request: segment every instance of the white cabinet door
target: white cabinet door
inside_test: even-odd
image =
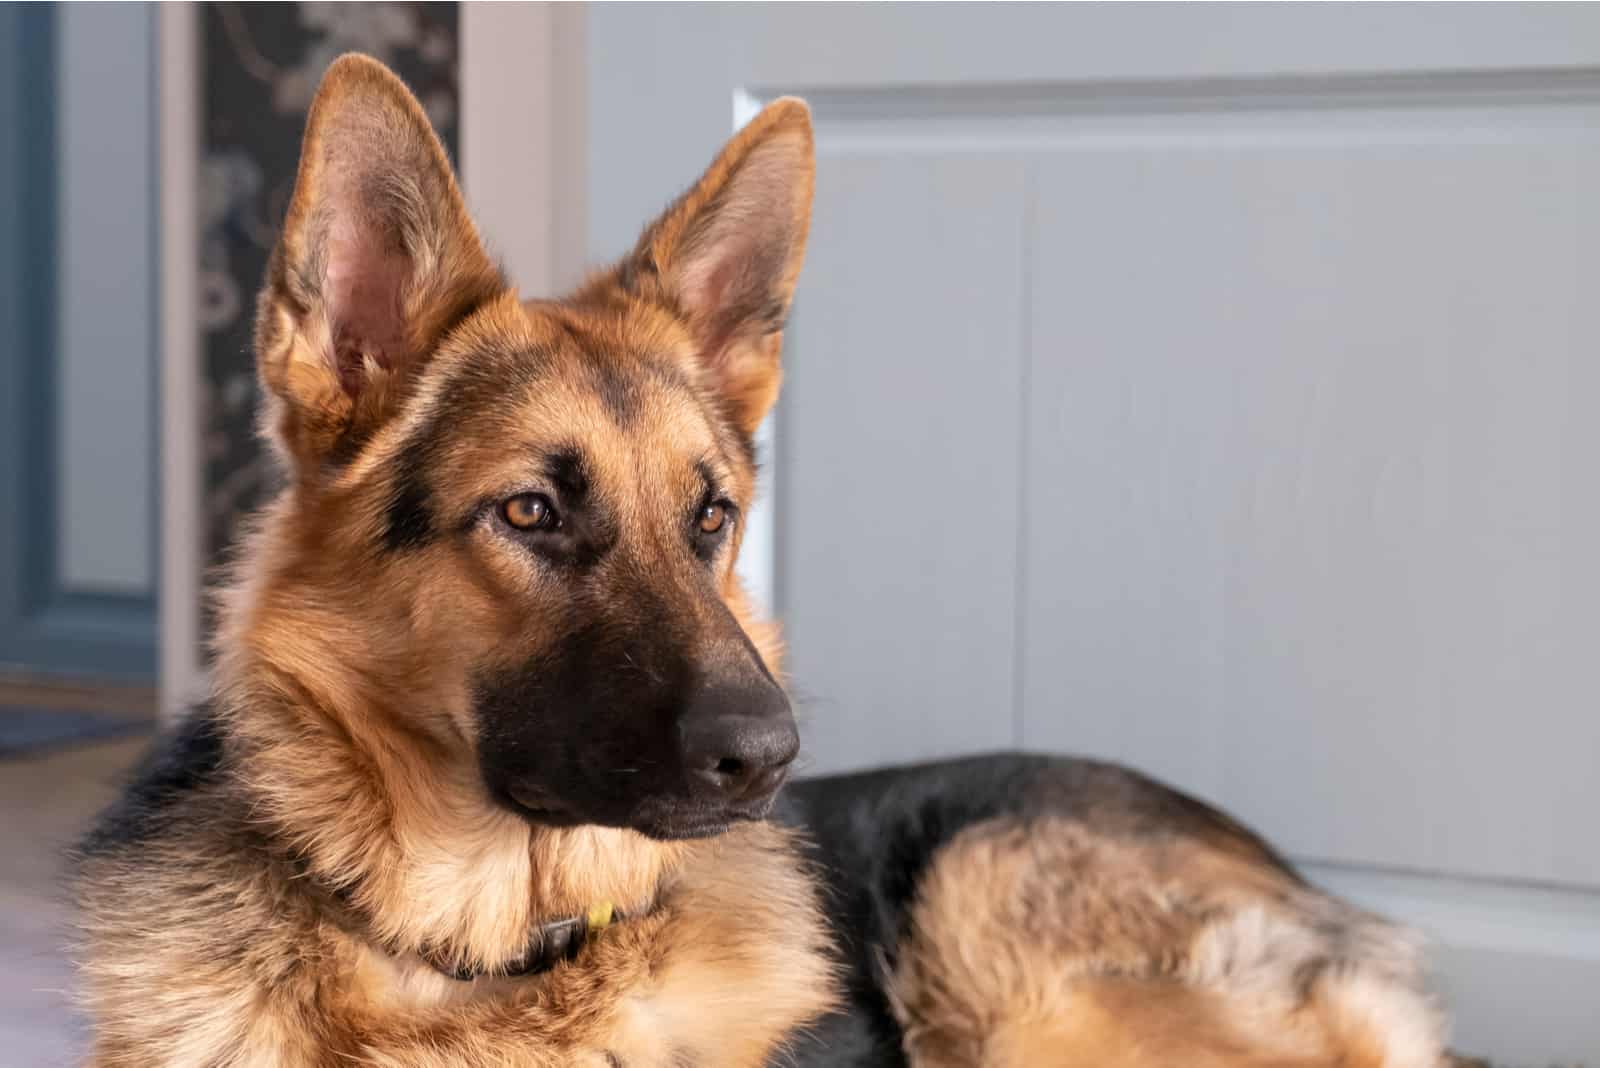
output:
[[[587,247],[594,260],[615,256],[761,99],[798,92],[813,103],[820,156],[814,238],[789,337],[789,377],[768,461],[776,486],[770,560],[813,766],[821,770],[1003,746],[1097,753],[1142,766],[1236,810],[1340,890],[1418,923],[1436,935],[1463,1045],[1517,1065],[1600,1058],[1600,676],[1593,670],[1600,618],[1600,17],[1592,5],[592,6],[587,16]]]

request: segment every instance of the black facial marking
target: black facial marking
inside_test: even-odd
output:
[[[388,551],[395,552],[417,549],[427,544],[434,536],[434,523],[425,473],[427,450],[421,443],[433,432],[426,427],[416,441],[401,450],[392,494],[385,511],[384,546]]]
[[[741,433],[735,433],[734,442],[741,458],[752,467],[759,467],[759,462],[758,450],[754,435]]]
[[[718,482],[709,464],[702,460],[696,463],[696,470],[702,485],[702,496],[707,502],[717,495]]]
[[[672,710],[684,704],[693,690],[686,636],[671,625],[667,607],[642,598],[644,611],[660,623],[646,630],[594,621],[566,633],[554,651],[512,671],[484,675],[475,680],[473,696],[479,727],[479,764],[493,795],[514,810],[536,809],[539,821],[555,825],[590,823],[625,826],[634,821],[640,794],[672,793],[677,775]]]
[[[656,386],[686,396],[694,396],[694,389],[690,379],[679,367],[665,361],[657,359],[641,358],[638,364],[643,373],[649,377]]]
[[[788,310],[788,304],[780,298],[773,298],[760,311],[758,318],[764,334],[769,335],[781,332],[785,329]]]
[[[543,461],[543,474],[554,494],[559,525],[552,530],[527,531],[525,541],[530,548],[549,563],[585,569],[594,567],[616,546],[619,535],[614,520],[591,492],[589,469],[581,453],[573,446],[549,454]]]
[[[439,387],[433,408],[434,412],[455,414],[494,410],[508,399],[534,387],[547,371],[554,350],[543,346],[500,348],[487,346],[474,353],[472,359],[451,368]]]
[[[545,562],[563,568],[590,569],[599,564],[618,543],[619,533],[615,522],[606,509],[588,498],[588,485],[581,468],[572,458],[572,454],[559,454],[547,463],[545,475],[558,497],[553,506],[557,519],[556,525],[525,529],[516,528],[502,518],[503,528]],[[488,509],[502,510],[506,502],[493,500],[484,502],[474,514],[473,522]]]
[[[647,250],[623,261],[619,269],[617,278],[618,284],[625,292],[635,296],[639,295],[642,278],[654,279],[660,272],[651,253]]]
[[[385,549],[394,552],[419,549],[433,541],[441,531],[432,504],[427,475],[437,438],[444,432],[437,414],[425,420],[399,452],[391,497],[385,509],[385,521],[382,541]],[[540,350],[486,351],[451,374],[442,384],[433,412],[462,413],[495,406],[509,393],[534,382],[548,356]]]
[[[594,596],[572,600],[559,617],[573,621],[544,651],[520,665],[478,673],[472,684],[480,772],[491,797],[506,808],[540,824],[626,826],[658,838],[698,837],[722,832],[733,822],[764,817],[780,777],[746,778],[753,789],[722,789],[704,770],[704,749],[745,743],[759,727],[792,732],[792,717],[786,697],[748,643],[745,656],[725,655],[703,663],[700,652],[744,634],[724,605],[715,613],[692,612],[682,600],[688,587],[653,588],[648,575],[630,574]],[[715,597],[714,583],[699,582],[708,597]]]
[[[590,484],[586,467],[581,454],[575,449],[564,449],[547,456],[544,466],[546,476],[559,492],[563,503],[570,507],[582,503],[587,498]]]
[[[692,547],[697,557],[708,564],[716,558],[730,526],[738,520],[738,509],[730,503],[723,505],[727,512],[722,527],[715,532],[706,532],[698,527],[700,510],[720,501],[719,481],[708,463],[703,460],[696,463],[696,470],[701,482],[701,495],[696,507],[695,521],[691,528]]]
[[[594,387],[606,409],[619,426],[626,427],[636,420],[641,406],[637,382],[632,375],[606,361],[593,363],[590,368]]]

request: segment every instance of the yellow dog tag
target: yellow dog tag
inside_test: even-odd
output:
[[[591,905],[587,911],[586,916],[588,931],[592,934],[604,929],[612,923],[614,915],[614,904],[610,901],[602,901]]]

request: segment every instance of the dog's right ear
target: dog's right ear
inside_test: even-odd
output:
[[[323,468],[330,459],[349,454],[388,416],[442,336],[476,306],[507,288],[486,253],[467,213],[444,150],[414,96],[384,65],[362,55],[345,55],[328,68],[309,113],[295,187],[257,309],[256,348],[260,380],[272,401],[271,424],[278,443],[303,478]]]
[[[625,290],[671,307],[682,315],[697,343],[696,367],[740,432],[752,436],[775,400],[781,379],[781,335],[804,258],[814,186],[814,141],[809,107],[794,97],[773,101],[732,138],[700,179],[644,231],[633,253],[622,262],[618,277]]]

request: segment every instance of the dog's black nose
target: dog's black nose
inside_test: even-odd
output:
[[[769,683],[758,689],[714,690],[702,695],[683,717],[681,730],[682,760],[695,794],[729,803],[758,803],[772,796],[783,782],[788,768],[799,752],[799,737],[787,699],[776,686]]]

